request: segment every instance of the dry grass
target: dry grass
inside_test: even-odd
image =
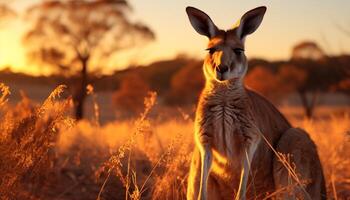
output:
[[[145,109],[138,119],[120,122],[112,122],[101,126],[98,120],[99,114],[98,105],[94,105],[95,114],[94,121],[86,121],[74,122],[67,113],[71,108],[71,100],[57,98],[65,87],[61,86],[54,91],[42,105],[34,105],[26,97],[13,108],[6,103],[10,89],[4,85],[0,85],[0,109],[1,115],[0,130],[0,173],[1,177],[0,188],[1,199],[173,199],[185,199],[187,176],[193,145],[193,122],[183,112],[173,111],[173,119],[160,122],[156,120],[149,119],[149,115],[155,103],[155,94],[151,94],[145,104]],[[350,120],[349,113],[341,115],[329,115],[313,121],[293,117],[289,117],[292,123],[307,130],[317,145],[326,176],[328,196],[332,199],[346,199],[350,197],[350,153],[349,142]],[[95,95],[90,87],[90,94]]]

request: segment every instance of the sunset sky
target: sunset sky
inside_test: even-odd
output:
[[[198,8],[209,14],[218,27],[228,29],[247,11],[258,6],[266,5],[268,9],[261,27],[252,35],[247,38],[246,51],[248,58],[259,57],[272,60],[281,59],[289,59],[291,47],[302,40],[314,40],[329,54],[350,53],[350,36],[345,35],[338,27],[339,25],[350,29],[350,1],[344,0],[312,0],[308,1],[296,0],[292,1],[280,0],[259,1],[247,0],[234,1],[230,0],[221,1],[203,0],[153,0],[149,1],[143,0],[130,0],[133,10],[131,14],[133,20],[140,21],[149,26],[156,33],[156,40],[145,47],[135,49],[119,55],[104,69],[107,73],[131,63],[138,64],[144,64],[161,59],[171,58],[181,53],[200,58],[204,56],[207,38],[197,34],[191,27],[185,12],[185,7],[190,5]],[[21,42],[21,38],[26,26],[20,19],[16,19],[11,22],[2,23],[0,31],[0,69],[10,65],[12,70],[35,74],[49,73],[49,68],[40,68],[36,65],[27,61]],[[11,6],[19,12],[39,0],[20,0],[12,3]]]

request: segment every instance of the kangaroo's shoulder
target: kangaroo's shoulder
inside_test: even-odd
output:
[[[260,126],[260,127],[264,127],[269,129],[273,129],[282,132],[290,128],[291,126],[287,119],[283,116],[283,115],[271,102],[261,95],[254,91],[250,89],[246,88],[247,93],[250,100],[253,111]]]

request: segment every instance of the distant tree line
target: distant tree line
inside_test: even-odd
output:
[[[350,95],[350,55],[329,56],[325,55],[315,42],[302,42],[293,48],[292,55],[289,60],[281,61],[269,61],[261,59],[254,59],[249,61],[249,70],[245,80],[246,85],[262,94],[273,102],[278,103],[292,93],[298,94],[301,104],[307,117],[311,118],[313,114],[320,93],[329,92],[340,92]],[[129,72],[132,76],[125,75],[122,81],[122,86],[116,90],[114,101],[117,108],[126,112],[130,112],[132,107],[138,107],[135,105],[142,105],[143,98],[146,92],[141,90],[154,90],[159,92],[163,103],[169,105],[184,105],[195,104],[204,84],[204,79],[202,71],[202,61],[180,57],[171,61],[160,63],[155,63],[153,66],[129,69]],[[135,102],[134,106],[124,104],[125,101],[130,103],[129,99]],[[139,99],[136,104],[136,100],[135,90],[140,94]]]
[[[131,21],[129,18],[131,7],[127,0],[110,1],[106,0],[56,0],[54,1],[39,1],[26,10],[23,17],[29,25],[23,39],[29,56],[32,60],[45,66],[52,67],[56,73],[50,77],[39,77],[34,80],[40,83],[39,79],[47,83],[55,82],[68,84],[72,91],[75,108],[75,116],[78,120],[83,118],[83,107],[86,97],[86,86],[90,83],[94,85],[97,90],[114,90],[113,100],[118,111],[126,113],[138,113],[142,108],[143,99],[149,90],[158,91],[160,103],[167,105],[194,105],[204,84],[204,79],[202,71],[202,61],[181,56],[171,60],[158,61],[147,66],[131,67],[121,71],[117,71],[112,75],[98,75],[97,71],[103,67],[101,63],[105,63],[111,60],[113,55],[123,50],[155,39],[155,35],[150,28],[143,24]],[[254,59],[249,61],[249,70],[245,80],[247,86],[257,91],[272,101],[278,103],[290,94],[298,94],[307,117],[312,117],[320,93],[327,92],[339,92],[350,95],[350,55],[341,55],[333,56],[327,55],[315,42],[305,41],[294,46],[289,60],[277,61],[269,61],[261,59]],[[6,19],[18,15],[8,5],[8,1],[0,1],[0,26]],[[5,70],[0,75],[3,80],[22,81],[34,79],[23,74],[14,75]],[[344,33],[348,35],[349,31],[341,27],[337,27]]]
[[[290,93],[297,93],[299,96],[307,117],[311,118],[312,116],[320,93],[325,92],[341,92],[349,95],[350,87],[350,55],[326,56],[316,43],[307,41],[296,45],[293,49],[291,59],[286,61],[271,62],[260,60],[252,60],[250,63],[250,72],[247,77],[246,84],[257,90],[274,101],[278,101]]]

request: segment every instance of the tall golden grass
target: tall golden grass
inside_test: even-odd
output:
[[[65,87],[61,85],[53,91],[42,105],[36,105],[23,95],[23,100],[14,106],[7,104],[11,89],[0,83],[0,163],[0,173],[1,177],[0,188],[1,199],[185,199],[186,195],[187,178],[193,145],[193,122],[187,115],[179,111],[172,111],[173,118],[165,121],[156,120],[149,117],[153,107],[157,107],[155,93],[151,93],[145,101],[144,110],[138,119],[125,121],[117,121],[106,124],[100,126],[98,106],[94,103],[94,121],[85,120],[77,122],[70,118],[69,112],[72,108],[71,98],[59,98]],[[350,199],[350,157],[349,142],[350,120],[349,113],[338,115],[329,114],[328,116],[311,120],[290,116],[285,113],[293,125],[303,128],[308,132],[317,145],[326,178],[327,190],[329,199]],[[93,88],[89,86],[89,94],[96,96],[93,92]]]

